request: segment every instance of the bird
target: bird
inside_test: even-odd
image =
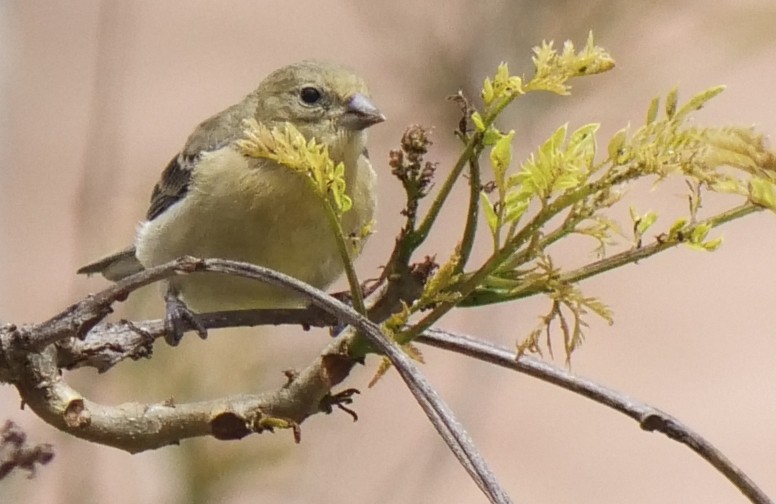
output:
[[[376,203],[376,178],[366,147],[368,128],[385,120],[383,113],[374,105],[364,80],[349,68],[330,62],[306,60],[274,70],[244,99],[200,123],[191,133],[180,152],[167,165],[153,189],[145,219],[139,224],[133,245],[78,269],[78,274],[101,274],[111,282],[184,256],[227,259],[247,262],[277,270],[320,289],[328,286],[343,273],[343,264],[321,202],[300,174],[270,160],[247,156],[237,147],[249,119],[271,129],[292,125],[308,140],[314,139],[327,147],[332,161],[345,164],[346,193],[352,200],[352,208],[341,216],[344,233],[356,235],[373,221]],[[203,338],[206,333],[191,312],[302,307],[307,304],[297,293],[253,280],[217,273],[203,273],[172,277],[166,281],[166,342],[176,346],[182,337],[181,321],[188,318]]]

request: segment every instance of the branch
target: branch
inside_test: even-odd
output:
[[[160,320],[137,322],[122,320],[117,323],[108,323],[97,325],[82,339],[68,338],[57,343],[57,366],[64,369],[74,369],[84,367],[92,367],[103,373],[125,359],[137,360],[151,356],[154,342],[157,338],[163,337],[165,333],[164,323]],[[266,325],[299,325],[306,329],[310,327],[326,327],[336,325],[338,319],[315,307],[293,309],[262,309],[213,312],[194,315],[199,326],[208,329],[239,327],[252,327]],[[189,319],[182,321],[184,331],[197,329]]]
[[[23,400],[43,419],[61,430],[82,438],[123,449],[132,453],[176,443],[181,439],[210,434],[219,439],[237,439],[251,433],[290,427],[299,441],[299,423],[309,416],[337,403],[337,396],[330,396],[331,389],[346,377],[356,362],[348,353],[349,344],[361,334],[394,365],[437,430],[464,467],[491,502],[506,503],[511,502],[477,451],[468,435],[447,406],[396,343],[387,339],[378,326],[348,306],[321,291],[281,273],[247,263],[215,259],[183,258],[133,275],[111,287],[72,306],[46,323],[24,328],[7,327],[0,332],[1,364],[9,364],[11,377]],[[246,277],[291,289],[305,296],[315,306],[355,328],[359,331],[344,331],[330,343],[313,363],[275,392],[257,395],[240,395],[212,401],[176,405],[173,401],[152,405],[129,403],[113,407],[101,405],[87,400],[64,382],[58,368],[57,346],[51,344],[92,327],[110,311],[110,305],[139,287],[174,274],[204,274],[214,272]],[[45,344],[49,345],[37,352],[29,350]]]
[[[586,379],[575,376],[564,370],[553,366],[539,359],[525,355],[517,357],[515,351],[467,336],[437,329],[429,329],[420,336],[417,341],[439,348],[445,349],[532,376],[588,398],[613,409],[637,421],[643,430],[661,432],[673,440],[686,445],[720,472],[732,483],[754,504],[773,504],[772,500],[742,471],[707,440],[674,417],[656,408],[628,397],[619,392]]]
[[[36,475],[36,464],[44,465],[50,462],[54,456],[53,447],[47,443],[32,445],[27,444],[27,435],[21,428],[8,419],[0,430],[0,481],[11,473],[17,468],[27,469],[30,479]]]
[[[199,436],[212,435],[218,439],[239,439],[253,432],[258,433],[276,428],[293,429],[297,442],[300,436],[298,425],[309,416],[320,411],[325,398],[330,397],[330,390],[343,380],[355,363],[342,352],[343,338],[337,338],[330,343],[313,363],[278,390],[262,394],[244,394],[211,401],[180,404],[171,399],[157,404],[128,403],[115,406],[106,406],[89,401],[65,382],[60,371],[57,346],[50,346],[40,352],[25,354],[23,362],[14,360],[14,382],[25,404],[30,406],[37,415],[55,427],[80,438],[118,448],[133,453],[177,443],[182,439]],[[134,333],[137,348],[150,349],[149,338],[139,331]],[[80,343],[87,345],[95,342],[89,340]],[[108,349],[118,349],[107,344]]]
[[[13,325],[5,326],[0,332],[0,351],[7,352],[11,349],[30,351],[40,350],[51,344],[69,337],[83,338],[93,327],[113,311],[111,305],[116,302],[125,300],[132,291],[177,274],[186,274],[202,269],[201,263],[191,258],[184,258],[142,271],[113,284],[99,293],[90,296],[72,305],[59,314],[40,324],[20,327]]]

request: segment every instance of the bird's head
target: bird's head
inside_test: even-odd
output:
[[[256,90],[257,103],[256,116],[257,121],[271,127],[288,122],[292,124],[309,139],[313,137],[329,146],[333,156],[344,147],[341,142],[363,144],[365,140],[364,129],[385,120],[384,116],[372,102],[365,81],[351,70],[339,65],[320,61],[303,61],[279,69],[268,76]]]

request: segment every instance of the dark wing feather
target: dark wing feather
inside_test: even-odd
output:
[[[189,137],[184,148],[181,153],[172,159],[163,172],[159,181],[154,187],[152,194],[149,208],[146,216],[147,220],[152,220],[161,214],[172,205],[183,198],[187,193],[194,169],[202,154],[220,149],[238,138],[242,132],[242,121],[254,114],[256,105],[251,94],[241,102],[211,117],[199,125]]]
[[[185,196],[189,188],[193,173],[202,153],[221,149],[242,135],[242,120],[254,116],[256,109],[256,97],[251,93],[241,102],[211,117],[199,125],[189,137],[181,153],[172,159],[163,172],[159,181],[154,187],[146,220],[152,220],[162,214],[171,206]],[[88,274],[101,273],[110,280],[117,281],[131,274],[142,271],[143,267],[135,256],[135,247],[131,247],[83,267],[78,270],[78,274]]]
[[[181,154],[173,158],[162,173],[160,180],[154,187],[152,194],[149,208],[146,215],[146,220],[152,220],[162,213],[173,204],[182,198],[187,192],[194,166],[198,157],[185,156]]]

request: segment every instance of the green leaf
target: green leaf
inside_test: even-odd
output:
[[[460,293],[446,290],[449,286],[455,283],[461,275],[455,272],[462,256],[456,250],[448,260],[438,268],[426,282],[420,297],[417,301],[419,308],[427,307],[440,302],[457,302],[460,298]]]
[[[681,218],[674,222],[669,231],[669,237],[674,240],[678,238],[681,231],[686,227],[687,221],[686,219]]]
[[[497,140],[490,152],[490,160],[495,175],[496,183],[500,190],[505,190],[505,173],[511,162],[512,156],[512,140],[515,134],[515,130],[512,130]]]
[[[647,125],[651,124],[655,121],[657,117],[660,99],[659,97],[654,97],[650,103],[647,114],[646,123]]]
[[[475,127],[478,132],[482,132],[485,131],[485,125],[483,120],[481,116],[478,111],[477,113],[476,110],[471,116],[472,123],[473,123]]]
[[[629,215],[632,221],[635,224],[640,218],[636,210],[633,206],[629,206]]]
[[[657,221],[658,215],[654,212],[651,211],[640,217],[631,212],[631,216],[633,219],[635,224],[635,228],[637,236],[641,236]],[[633,209],[630,210],[633,212]]]
[[[714,251],[720,247],[723,241],[723,237],[719,237],[712,240],[706,241],[708,242],[703,243],[703,247],[708,251]]]
[[[712,227],[710,223],[703,223],[695,226],[690,233],[689,239],[690,243],[697,244],[701,244],[708,234]]]
[[[627,128],[623,128],[615,133],[612,137],[607,147],[607,151],[609,158],[612,162],[616,163],[620,156],[623,147],[627,138]]]
[[[482,93],[483,102],[487,107],[493,100],[495,95],[493,86],[490,78],[486,77],[483,84]]]
[[[666,98],[665,109],[666,118],[670,119],[674,118],[677,109],[678,95],[678,88],[674,87],[669,92]]]
[[[494,145],[498,140],[502,138],[503,134],[499,130],[492,126],[491,126],[484,132],[483,139],[483,144],[486,146],[490,146]]]
[[[523,88],[523,83],[521,78],[517,76],[512,76],[508,79],[505,91],[510,94],[508,95],[524,94],[525,92]]]
[[[567,142],[566,153],[567,157],[570,162],[575,162],[577,168],[584,171],[591,165],[595,157],[596,149],[596,134],[600,127],[600,123],[590,123],[580,127],[571,134]]]
[[[753,203],[757,204],[776,212],[776,195],[773,184],[765,180],[755,177],[750,180],[750,198]]]
[[[599,299],[594,297],[585,297],[581,300],[583,305],[587,307],[597,315],[606,321],[610,326],[614,324],[614,315],[611,309]]]
[[[551,152],[560,149],[566,139],[568,127],[568,122],[558,128],[552,135],[549,140],[543,147],[544,152]]]
[[[495,236],[497,231],[498,225],[498,218],[494,208],[493,204],[487,194],[483,190],[480,194],[480,198],[481,206],[491,233]]]
[[[576,53],[574,45],[571,41],[564,42],[562,52],[555,49],[552,42],[544,42],[539,46],[534,48],[534,57],[535,75],[525,85],[525,90],[530,91],[542,90],[551,92],[561,95],[568,95],[570,87],[567,83],[569,79],[575,77],[586,76],[604,72],[613,68],[615,63],[611,56],[600,47],[596,46],[591,33],[584,48]]]
[[[506,194],[504,202],[504,222],[509,223],[517,221],[527,209],[530,203],[530,199],[525,194],[511,191]]]
[[[689,101],[680,107],[676,112],[676,118],[681,119],[693,112],[699,110],[709,101],[724,91],[727,86],[720,85],[701,92],[692,97]]]
[[[507,63],[502,61],[499,65],[494,80],[496,84],[501,85],[505,85],[509,78],[509,72]]]

